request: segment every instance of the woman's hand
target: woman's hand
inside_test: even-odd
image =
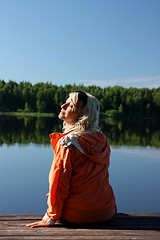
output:
[[[46,225],[41,221],[37,221],[39,222],[29,223],[31,224],[26,224],[26,226],[31,228],[40,227],[44,227]]]
[[[29,223],[31,224],[26,224],[27,227],[33,228],[38,227],[42,227],[47,226],[42,222],[44,221],[37,221],[39,222]],[[46,197],[49,197],[49,193],[48,194],[47,192]]]

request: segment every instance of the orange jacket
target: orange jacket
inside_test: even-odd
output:
[[[49,185],[48,208],[47,212],[43,218],[43,220],[47,226],[52,224],[61,217],[70,222],[81,224],[96,222],[106,221],[113,217],[115,213],[116,206],[114,194],[112,188],[109,183],[109,176],[108,172],[110,153],[110,147],[106,138],[100,131],[78,133],[75,131],[62,134],[58,133],[54,133],[50,135],[52,145],[54,152],[54,157],[49,176]]]

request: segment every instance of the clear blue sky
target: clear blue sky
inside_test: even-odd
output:
[[[160,86],[160,0],[0,0],[0,79],[7,81],[10,79],[17,82],[24,81],[28,81],[34,84],[38,82],[51,82],[58,85],[71,84],[75,83],[78,84],[90,85],[94,84],[101,87],[104,87],[117,85],[127,87],[131,86],[136,87],[147,87],[151,88]]]

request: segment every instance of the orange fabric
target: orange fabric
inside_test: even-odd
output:
[[[48,207],[47,214],[49,218],[55,221],[62,217],[68,221],[75,223],[88,223],[106,221],[113,217],[115,213],[115,197],[112,188],[109,183],[109,176],[108,172],[110,152],[110,147],[106,138],[101,132],[96,132],[92,133],[87,133],[78,137],[78,141],[85,154],[83,154],[76,148],[72,145],[68,147],[62,146],[58,141],[67,134],[54,133],[50,135],[51,139],[51,143],[54,151],[54,157],[49,176],[49,186]]]

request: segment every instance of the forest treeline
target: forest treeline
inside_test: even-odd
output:
[[[15,112],[40,112],[53,113],[57,114],[60,110],[60,106],[64,103],[69,93],[80,89],[89,93],[97,97],[99,100],[101,107],[101,112],[106,114],[106,116],[113,117],[141,118],[142,117],[160,117],[160,88],[155,88],[151,89],[145,88],[137,89],[139,88],[124,88],[119,86],[102,88],[94,85],[86,87],[82,85],[74,85],[67,84],[64,86],[58,86],[51,83],[38,83],[33,85],[28,82],[22,82],[18,83],[10,80],[6,83],[4,80],[0,80],[0,111]]]

